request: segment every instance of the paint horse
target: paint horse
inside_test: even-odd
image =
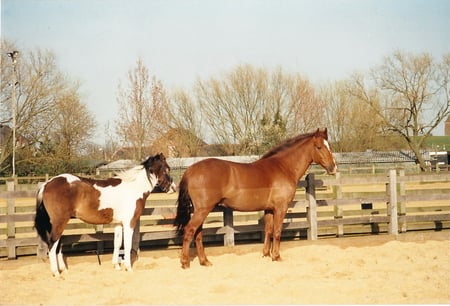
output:
[[[78,218],[87,223],[94,224],[108,224],[112,222],[117,222],[114,231],[114,249],[112,262],[116,269],[120,269],[119,260],[119,250],[122,244],[122,228],[124,233],[124,264],[126,270],[132,271],[130,255],[132,240],[133,230],[143,211],[147,197],[156,186],[166,192],[171,191],[173,186],[169,167],[162,153],[148,158],[140,165],[123,172],[112,178],[101,180],[80,177],[70,174],[62,174],[54,177],[40,187],[37,193],[36,202],[36,208],[35,227],[39,236],[49,247],[49,258],[51,270],[55,276],[59,276],[60,271],[66,270],[60,243],[61,236],[70,218]]]
[[[220,205],[239,211],[253,211],[264,210],[265,232],[263,251],[263,256],[269,256],[272,250],[272,260],[276,261],[281,260],[279,250],[283,221],[289,205],[295,194],[298,182],[313,161],[325,168],[329,174],[336,174],[337,167],[328,142],[327,129],[301,135],[290,139],[273,148],[258,160],[252,163],[238,163],[212,158],[203,160],[189,167],[185,172],[180,182],[176,217],[174,223],[179,233],[183,235],[181,262],[182,268],[190,267],[189,246],[194,237],[200,264],[207,266],[212,265],[205,255],[202,239],[202,226],[205,219],[215,206]]]

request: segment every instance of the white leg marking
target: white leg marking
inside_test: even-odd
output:
[[[132,242],[132,238],[134,229],[129,226],[124,226],[124,259],[125,269],[128,271],[132,271],[131,260],[131,255],[130,257],[131,252]]]
[[[66,271],[67,269],[67,268],[64,261],[62,250],[62,245],[60,249],[60,250],[57,255],[57,259],[59,268],[61,272]]]
[[[119,255],[119,251],[122,244],[122,226],[120,225],[116,225],[114,229],[114,250],[113,252],[112,263],[115,269],[120,270]]]
[[[57,247],[59,243],[59,240],[54,243],[49,252],[49,256],[50,266],[52,272],[55,277],[59,276],[58,264],[56,254]]]

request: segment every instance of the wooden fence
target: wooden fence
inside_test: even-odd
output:
[[[312,240],[331,235],[339,237],[344,235],[385,233],[396,235],[412,230],[437,230],[450,229],[450,173],[428,174],[411,174],[405,175],[404,170],[390,170],[388,175],[351,175],[319,176],[311,173],[303,180],[299,182],[297,191],[285,219],[282,235],[283,239],[307,238]],[[0,191],[0,257],[16,258],[17,255],[36,254],[38,242],[33,226],[35,205],[35,190]],[[218,206],[207,218],[204,227],[204,238],[206,242],[224,243],[226,245],[234,245],[236,241],[263,240],[263,212],[237,212]],[[177,194],[151,194],[141,219],[141,246],[172,246],[181,244],[181,239],[176,234],[172,225],[176,210],[176,202]],[[72,219],[67,226],[62,240],[66,251],[89,250],[99,252],[112,248],[113,232],[113,225],[88,225],[77,219]]]

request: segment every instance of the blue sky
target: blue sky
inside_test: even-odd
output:
[[[96,116],[101,130],[107,121],[113,122],[117,117],[116,93],[119,80],[125,80],[127,72],[135,65],[137,58],[141,57],[153,76],[161,80],[169,90],[178,86],[189,90],[197,78],[203,79],[223,74],[239,64],[248,63],[259,67],[272,68],[280,66],[287,72],[300,73],[316,84],[346,78],[356,71],[364,71],[380,63],[384,57],[396,50],[415,53],[428,52],[438,59],[445,53],[450,52],[450,0],[297,0],[293,1],[281,0],[160,0],[1,0],[1,36],[16,43],[18,47],[29,50],[37,48],[48,49],[55,53],[60,68],[73,79],[80,81],[83,101]],[[438,132],[443,133],[442,126]]]

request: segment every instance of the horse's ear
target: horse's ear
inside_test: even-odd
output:
[[[151,165],[153,162],[155,158],[155,157],[150,155],[147,159],[142,162],[141,165],[142,165],[146,168],[150,166],[148,165]]]
[[[326,139],[324,140],[328,140],[327,129],[326,127],[322,129],[320,128],[318,128],[314,135],[314,137],[320,137]]]
[[[315,131],[314,137],[319,137],[320,136],[322,132],[320,128],[317,128],[316,133]]]
[[[325,139],[328,140],[327,127],[324,128]]]

